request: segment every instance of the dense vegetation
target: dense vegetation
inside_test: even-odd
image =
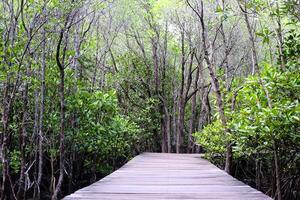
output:
[[[82,0],[75,1],[63,0],[2,0],[0,4],[1,15],[0,20],[0,97],[1,101],[0,146],[1,169],[0,190],[1,199],[57,199],[95,181],[119,167],[135,155],[143,151],[178,153],[194,153],[205,152],[208,159],[234,176],[279,200],[300,199],[300,5],[298,0],[271,1],[267,0],[232,0],[228,1],[190,0]]]

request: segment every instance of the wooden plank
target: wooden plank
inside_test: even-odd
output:
[[[237,180],[204,159],[198,154],[173,154],[151,153],[144,153],[134,158],[121,168],[97,182],[87,187],[83,188],[64,198],[66,200],[77,200],[89,199],[94,200],[98,199],[105,200],[168,200],[172,199],[176,200],[180,199],[189,200],[201,199],[214,200],[270,200],[271,198]]]

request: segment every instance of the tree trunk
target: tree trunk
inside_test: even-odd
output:
[[[279,161],[280,163],[278,156],[278,152],[276,143],[275,140],[273,145],[274,151],[274,160],[276,176],[276,188],[277,200],[282,200],[281,182],[280,180],[281,176],[280,173],[280,166]]]
[[[277,24],[278,28],[276,30],[277,35],[278,39],[278,45],[280,61],[280,65],[282,70],[286,69],[285,68],[285,62],[284,53],[284,49],[283,45],[284,45],[282,33],[282,28],[280,14],[279,3],[280,2],[276,1],[276,6]]]
[[[225,171],[229,174],[233,173],[232,172],[232,165],[233,157],[232,146],[231,144],[227,144],[226,151],[226,156],[225,167]]]
[[[171,122],[170,118],[170,114],[168,113],[167,112],[165,118],[166,124],[167,140],[167,152],[170,153],[171,153],[171,138],[170,131],[171,133],[170,128],[170,120]]]
[[[192,134],[194,133],[195,129],[196,114],[197,98],[197,92],[193,95],[191,103],[191,112],[192,112],[189,124],[188,144],[188,152],[190,153],[194,152],[193,151],[194,142]],[[196,76],[194,81],[194,85],[193,87],[196,92],[198,89],[198,83],[200,71],[200,66],[197,67]]]
[[[255,43],[254,30],[253,31],[249,20],[247,9],[247,7],[246,5],[242,6],[240,0],[237,0],[237,2],[244,16],[244,18],[248,32],[249,36],[250,44],[251,42],[252,59],[252,75],[254,75],[259,69],[258,63],[258,59],[256,49]]]
[[[172,137],[171,139],[172,143],[171,147],[172,145],[175,146],[176,147],[175,149],[175,153],[177,149],[177,129],[178,126],[177,121],[178,113],[177,111],[178,107],[178,103],[177,99],[178,99],[177,91],[174,86],[175,86],[175,83],[173,83],[173,87],[174,89],[173,94],[172,117]]]
[[[168,152],[167,147],[168,147],[167,144],[167,136],[166,123],[165,119],[166,121],[165,113],[161,113],[162,117],[161,118],[161,129],[160,127],[162,135],[161,142],[161,151],[162,153],[166,153]]]
[[[65,118],[65,102],[64,89],[65,91],[64,84],[64,78],[65,76],[64,69],[60,69],[60,108],[61,106],[60,115],[60,129],[59,142],[60,140],[59,151],[60,156],[59,163],[59,177],[58,182],[55,189],[54,193],[52,197],[52,200],[57,200],[58,193],[60,192],[64,176],[64,172],[65,152],[64,142],[65,138],[64,132]]]
[[[19,185],[17,193],[17,198],[21,200],[22,199],[24,199],[25,195],[25,173],[26,163],[25,159],[26,137],[26,123],[28,112],[27,114],[28,108],[28,84],[29,84],[27,79],[25,82],[25,88],[23,96],[23,109],[22,120],[21,124],[19,142],[20,140],[20,170]],[[26,73],[26,77],[29,78],[30,66],[30,62],[29,65],[27,68]]]
[[[56,62],[59,69],[60,75],[60,84],[59,88],[60,98],[60,121],[59,148],[59,153],[60,157],[59,162],[59,176],[57,184],[54,192],[52,196],[52,200],[57,200],[58,193],[60,192],[64,176],[64,172],[65,152],[65,148],[64,144],[65,140],[65,132],[64,134],[65,128],[65,77],[64,64],[64,60],[66,49],[66,43],[63,52],[63,62],[60,61],[60,49],[64,36],[65,28],[63,28],[60,33],[60,35],[56,51]],[[68,22],[68,20],[66,20],[65,25],[66,26]]]
[[[259,158],[259,154],[257,152],[257,155],[255,159],[255,165],[256,171],[255,169],[256,173],[256,182],[255,180],[256,184],[256,188],[257,190],[261,190],[261,172],[260,174],[261,170],[261,166]]]
[[[2,168],[2,176],[1,195],[1,200],[5,199],[5,195],[7,190],[7,174],[8,169],[7,150],[7,142],[8,138],[7,133],[8,122],[9,116],[8,118],[7,104],[7,100],[8,86],[6,86],[5,89],[3,101],[3,106],[2,121],[3,125],[1,141],[1,150]]]
[[[35,93],[35,104],[34,119],[33,136],[34,140],[35,139],[34,143],[35,147],[34,155],[35,165],[34,174],[34,178],[35,182],[33,192],[33,199],[36,200],[41,199],[38,197],[39,191],[39,189],[37,184],[38,176],[38,164],[39,160],[38,143],[39,125],[39,115],[38,113],[40,112],[39,108],[40,102],[38,90],[36,88]]]
[[[43,134],[44,113],[45,97],[45,83],[46,63],[46,34],[44,28],[42,31],[43,38],[42,47],[43,51],[42,52],[42,57],[41,76],[41,84],[40,93],[41,97],[40,102],[40,113],[38,135],[38,140],[37,138],[38,146],[38,173],[36,187],[36,191],[37,191],[36,195],[36,199],[40,199],[40,186],[42,178],[43,172],[42,173],[43,165]]]
[[[183,153],[184,148],[183,150],[184,130],[184,125],[185,111],[185,107],[183,98],[180,98],[179,105],[179,115],[177,124],[178,124],[177,138],[176,153]]]
[[[222,36],[224,51],[225,56],[224,60],[225,74],[225,80],[227,92],[229,90],[230,86],[230,73],[229,75],[230,70],[229,61],[228,57],[230,52],[228,43],[226,37],[224,29],[223,20],[221,20],[220,31]],[[225,10],[225,0],[222,0],[222,9]]]
[[[155,38],[150,39],[152,40],[152,55],[154,67],[154,80],[155,90],[155,94],[158,94],[160,85],[159,76],[159,65],[157,51],[158,46],[157,42]]]
[[[181,81],[179,97],[178,108],[179,113],[178,114],[178,125],[176,145],[176,153],[181,153],[183,152],[184,134],[184,130],[185,110],[185,96],[184,92],[185,78],[185,65],[186,61],[185,50],[185,29],[183,25],[183,30],[181,30]]]
[[[204,54],[204,58],[206,62],[209,72],[213,86],[215,91],[217,102],[218,111],[219,113],[221,122],[224,128],[224,134],[228,134],[227,123],[226,117],[225,115],[223,102],[218,78],[215,73],[212,61],[210,57],[210,54],[208,50],[207,39],[207,34],[205,24],[204,22],[203,1],[201,0],[200,3],[201,4],[200,11],[195,10],[187,0],[188,4],[198,16],[201,24],[202,29],[202,33],[201,36]],[[232,154],[232,146],[231,144],[227,144],[226,158],[225,165],[225,171],[230,174],[231,172],[233,155]]]

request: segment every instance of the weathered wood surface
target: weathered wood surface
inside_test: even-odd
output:
[[[172,199],[193,200],[197,199],[218,200],[270,200],[271,198],[235,179],[206,160],[201,158],[200,154],[173,154],[151,153],[143,153],[130,161],[120,169],[107,176],[101,180],[89,186],[75,192],[75,193],[64,198],[66,200],[81,200],[85,199],[114,200],[168,200]]]

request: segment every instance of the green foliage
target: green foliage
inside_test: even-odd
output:
[[[118,92],[123,112],[134,122],[140,127],[142,133],[139,137],[137,145],[138,147],[138,151],[156,151],[159,147],[159,137],[160,113],[158,112],[158,108],[160,101],[156,96],[150,96],[154,93],[152,87],[148,81],[153,72],[147,68],[152,65],[152,60],[143,60],[143,58],[138,56],[131,53],[126,53],[117,58],[117,62],[119,67],[118,73],[113,75],[111,81],[112,85],[116,84],[120,85],[120,89]]]
[[[68,114],[76,113],[76,118],[75,127],[68,129],[67,141],[74,145],[74,148],[80,152],[87,155],[93,155],[91,159],[96,158],[99,160],[107,160],[112,156],[114,159],[130,157],[135,143],[138,138],[139,129],[135,123],[131,122],[123,116],[120,115],[115,91],[103,92],[99,91],[95,92],[89,92],[84,90],[80,90],[73,95],[68,97]],[[92,160],[86,159],[87,163],[93,163]],[[101,165],[100,161],[99,165]]]
[[[20,155],[20,151],[16,150],[12,150],[14,151],[10,152],[10,157],[11,167],[13,171],[13,173],[17,173],[19,171],[20,165],[20,158],[19,160]]]
[[[299,128],[300,124],[299,118],[300,114],[299,94],[300,92],[300,74],[298,70],[282,72],[275,68],[266,65],[261,78],[265,86],[268,90],[272,103],[272,108],[269,108],[264,88],[260,84],[258,76],[254,76],[248,77],[244,83],[243,87],[238,94],[236,101],[236,108],[235,112],[227,113],[228,120],[228,127],[231,134],[224,134],[224,129],[219,120],[205,127],[203,131],[195,134],[199,143],[205,147],[211,153],[224,153],[226,144],[230,141],[234,141],[234,151],[236,156],[249,156],[262,151],[266,152],[272,150],[274,142],[280,143],[283,141],[295,145],[300,142]]]
[[[207,125],[201,132],[196,132],[195,135],[199,144],[209,151],[217,154],[224,154],[226,150],[226,145],[225,147],[226,141],[229,141],[229,139],[228,135],[224,134],[224,128],[220,120],[216,120],[216,121],[212,123]]]
[[[239,153],[246,153],[258,151],[263,149],[267,150],[272,148],[273,142],[285,139],[289,140],[294,143],[297,143],[297,133],[297,126],[299,126],[299,121],[295,120],[299,114],[300,109],[299,100],[295,94],[299,94],[300,91],[299,72],[296,71],[283,73],[273,68],[268,67],[264,72],[262,78],[270,94],[269,93],[272,103],[272,108],[269,108],[264,90],[258,83],[258,77],[253,77],[249,78],[244,87],[240,93],[238,102],[240,109],[239,111],[234,113],[231,123],[233,132],[235,133],[237,142],[236,149]]]
[[[262,38],[263,45],[264,44],[269,44],[270,42],[270,38],[274,37],[275,36],[274,32],[270,31],[268,28],[264,27],[265,28],[262,28],[260,32],[256,32],[256,35]]]
[[[299,29],[295,28],[296,29],[291,29],[286,35],[284,46],[284,50],[283,54],[285,58],[289,58],[287,60],[287,65],[290,68],[294,69],[299,68],[300,62],[300,33]]]

